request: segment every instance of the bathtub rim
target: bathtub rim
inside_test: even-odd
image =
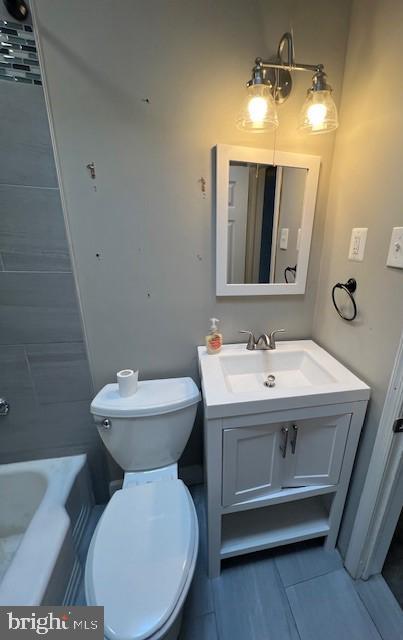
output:
[[[3,474],[30,469],[44,474],[48,483],[45,493],[28,525],[20,544],[0,583],[0,605],[23,605],[36,606],[41,604],[56,565],[59,553],[73,526],[66,509],[66,504],[75,481],[86,466],[88,456],[84,453],[76,455],[9,463],[0,466],[0,481]]]

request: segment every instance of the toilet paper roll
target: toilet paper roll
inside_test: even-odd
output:
[[[119,388],[119,393],[121,397],[127,397],[132,395],[137,392],[138,382],[138,376],[139,372],[128,369],[117,372],[117,381]]]

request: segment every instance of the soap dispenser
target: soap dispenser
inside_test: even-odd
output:
[[[210,326],[210,333],[206,337],[206,346],[208,354],[214,354],[219,353],[222,347],[223,338],[221,332],[220,334],[218,330],[218,326],[219,320],[216,318],[211,318],[210,321],[211,325]]]

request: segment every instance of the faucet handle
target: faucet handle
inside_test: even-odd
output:
[[[275,349],[276,348],[275,339],[275,335],[276,333],[285,332],[285,329],[277,329],[275,330],[274,330],[269,333],[269,337],[270,347],[271,349]]]
[[[247,344],[247,350],[254,350],[255,348],[255,344],[256,342],[255,337],[252,331],[246,330],[240,330],[239,333],[246,334],[250,335],[249,336]]]
[[[269,336],[273,336],[277,333],[279,332],[283,332],[287,331],[283,328],[281,329],[277,329],[270,332]]]

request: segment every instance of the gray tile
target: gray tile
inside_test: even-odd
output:
[[[85,451],[87,455],[88,462],[95,500],[96,503],[104,504],[107,503],[110,497],[109,492],[109,478],[110,480],[109,470],[107,465],[106,452],[104,445],[102,443],[100,438],[97,432],[97,439],[89,445],[85,445]]]
[[[203,551],[203,540],[201,539],[199,543],[199,551],[192,583],[190,587],[184,610],[185,617],[191,617],[200,616],[213,611],[214,607],[213,594],[211,582],[207,575],[207,561],[205,553]],[[203,523],[200,527],[203,528]]]
[[[94,424],[89,414],[89,401],[84,401],[72,403],[60,403],[52,405],[35,406],[35,400],[31,401],[27,395],[19,392],[11,412],[1,423],[0,436],[1,441],[0,454],[0,462],[22,459],[29,459],[30,454],[33,458],[41,457],[41,454],[47,451],[46,457],[69,455],[70,447],[77,447],[84,450],[98,444],[99,438]],[[5,428],[12,413],[14,414],[12,428],[6,433]],[[25,412],[19,407],[24,405],[28,406]]]
[[[179,640],[218,640],[215,616],[213,612],[207,615],[189,618],[183,620],[181,631],[179,636]]]
[[[0,149],[1,183],[37,186],[54,187],[58,186],[43,91],[41,87],[14,82],[8,82],[3,85],[0,94],[0,111],[2,115],[2,125],[0,129]]]
[[[201,555],[199,547],[199,555],[197,561],[194,575],[185,605],[184,610],[184,617],[192,617],[204,615],[214,610],[213,597],[211,582],[207,576],[206,563],[205,558]]]
[[[26,349],[32,377],[38,399],[41,404],[48,404],[62,402],[71,402],[81,400],[90,400],[93,395],[86,352],[83,342],[77,343],[64,343],[28,345]]]
[[[194,485],[189,488],[191,494],[195,505],[199,523],[199,553],[207,562],[207,519],[206,504],[205,489],[204,485],[200,484],[198,485]]]
[[[81,564],[84,569],[85,566],[86,559],[88,552],[89,546],[94,532],[100,518],[106,506],[104,503],[99,505],[95,505],[92,510],[85,530],[79,546],[78,553],[78,557]]]
[[[402,511],[390,546],[387,555],[384,565],[382,569],[382,574],[388,586],[403,609],[403,511]]]
[[[67,447],[72,444],[79,445],[102,445],[95,425],[90,412],[90,404],[88,400],[82,401],[52,404],[48,404],[40,406],[40,414],[41,424],[37,436],[37,444],[48,447]]]
[[[344,637],[350,640],[382,640],[372,620],[354,588],[352,581],[343,569],[336,571],[298,584],[287,588],[287,594],[300,636],[302,640],[339,640]]]
[[[299,640],[298,634],[288,601],[273,559],[265,554],[256,554],[247,558],[238,559],[224,564],[220,577],[212,580],[218,633],[220,640],[280,640]]]
[[[0,250],[2,254],[5,270],[32,271],[71,271],[71,267],[59,192],[57,189],[47,189],[4,185],[0,185],[0,205],[1,215],[0,238]]]
[[[21,344],[55,342],[78,342],[82,340],[82,332],[74,282],[72,274],[30,273],[22,273],[0,272],[0,344]]]
[[[277,550],[275,553],[275,559],[276,565],[283,583],[287,587],[323,574],[342,568],[343,564],[339,554],[337,550],[329,551],[325,550],[322,542],[315,541],[308,543],[302,543]]]
[[[67,603],[72,605],[70,606],[87,606],[86,600],[85,597],[85,592],[84,579],[82,579],[75,599],[73,603]]]
[[[22,346],[0,346],[0,395],[10,402],[11,409],[7,416],[1,417],[0,430],[0,454],[9,449],[13,442],[17,448],[25,445],[25,435],[28,430],[33,431],[37,422],[38,409],[24,349]]]
[[[199,524],[199,552],[194,575],[184,609],[184,617],[192,617],[201,616],[214,610],[212,587],[211,581],[207,575],[207,543],[206,516],[203,487],[199,485],[190,488],[195,505]]]
[[[33,393],[33,388],[26,357],[24,346],[13,345],[0,347],[0,387],[2,395],[6,395],[13,394],[18,391],[24,395]]]
[[[36,396],[24,347],[18,346],[0,345],[0,395],[5,397],[12,405],[9,415],[1,418],[0,431],[0,464],[18,461],[87,453],[96,501],[103,502],[108,499],[107,481],[108,473],[106,467],[105,452],[89,410],[90,399],[73,402],[39,405]],[[78,345],[72,345],[75,350]]]
[[[401,640],[403,636],[403,612],[382,576],[378,575],[373,577],[367,581],[357,580],[354,585],[367,610],[375,624],[383,640]],[[403,576],[400,574],[400,581],[403,581]]]

